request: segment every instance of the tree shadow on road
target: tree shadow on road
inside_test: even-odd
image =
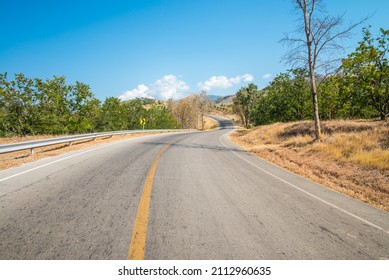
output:
[[[163,141],[159,142],[144,142],[141,144],[157,146],[158,145],[165,145],[170,144],[170,146],[179,148],[196,149],[206,149],[224,152],[228,151],[239,152],[247,152],[243,149],[233,148],[228,148],[220,146],[209,145],[203,144],[198,144],[194,143],[192,144],[172,143],[168,141],[164,142]]]

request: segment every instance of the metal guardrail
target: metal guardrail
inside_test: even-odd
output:
[[[31,155],[35,154],[34,153],[34,149],[36,148],[65,143],[72,144],[72,142],[98,138],[101,137],[111,137],[115,135],[123,135],[139,133],[164,132],[187,132],[195,130],[173,129],[161,129],[157,130],[130,130],[118,131],[95,133],[85,134],[69,136],[60,137],[29,141],[12,143],[8,144],[0,144],[0,154],[9,153],[24,150],[30,150]]]

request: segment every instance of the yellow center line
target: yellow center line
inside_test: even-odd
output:
[[[142,194],[140,200],[132,234],[131,242],[129,248],[128,256],[128,260],[143,260],[145,255],[145,251],[147,230],[149,210],[151,195],[155,173],[160,159],[169,146],[182,138],[179,138],[172,142],[165,145],[159,152],[153,162],[148,172],[144,185]]]

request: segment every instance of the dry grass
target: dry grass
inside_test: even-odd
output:
[[[29,150],[10,153],[4,154],[0,154],[0,170],[6,169],[19,166],[25,163],[31,162],[45,157],[55,156],[66,152],[83,149],[94,146],[119,140],[137,137],[147,135],[156,134],[160,134],[156,132],[157,133],[140,133],[124,135],[119,135],[111,137],[102,138],[98,138],[95,140],[86,140],[75,142],[74,141],[70,147],[67,143],[38,148],[34,149],[34,154],[32,157]],[[40,136],[17,137],[7,138],[0,138],[0,144],[4,144],[18,142],[36,140],[48,138],[52,138],[55,136],[42,135]],[[57,135],[57,137],[62,136],[66,136],[64,135]]]
[[[328,121],[322,123],[323,137],[322,141],[314,141],[313,122],[279,123],[260,127],[250,130],[241,130],[234,133],[231,138],[246,149],[255,154],[294,172],[333,189],[359,199],[384,210],[389,211],[389,123],[376,121]]]
[[[386,146],[385,139],[387,136],[388,127],[384,128],[374,128],[369,131],[365,131],[357,133],[340,133],[327,140],[327,142],[318,143],[314,145],[313,149],[327,154],[335,159],[345,161],[356,163],[364,167],[368,167],[375,168],[386,171],[389,171],[389,151]]]
[[[218,122],[213,119],[206,116],[204,116],[204,130],[210,130],[214,129],[218,127]],[[201,127],[201,122],[199,125],[200,129]]]

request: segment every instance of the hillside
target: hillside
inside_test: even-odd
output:
[[[280,166],[332,189],[363,201],[381,209],[389,211],[389,122],[371,121],[327,121],[322,123],[324,136],[322,141],[318,142],[313,141],[314,128],[313,123],[308,121],[287,123],[278,123],[259,127],[249,130],[238,130],[230,136],[236,142],[253,154],[272,162]]]
[[[220,98],[216,100],[216,106],[220,106],[224,105],[225,106],[232,105],[233,103],[233,97],[234,99],[235,95],[227,95],[229,96],[225,96]]]
[[[212,101],[217,102],[218,98],[219,99],[224,97],[217,95],[207,95],[208,98]]]

